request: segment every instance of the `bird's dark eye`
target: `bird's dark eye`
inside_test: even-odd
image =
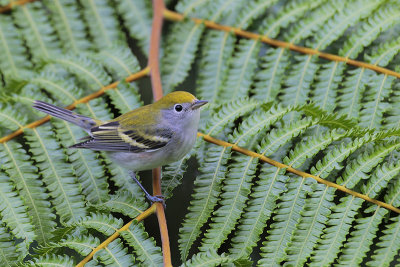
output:
[[[176,104],[174,108],[175,108],[175,111],[180,112],[184,109],[183,108],[182,105],[178,104]]]

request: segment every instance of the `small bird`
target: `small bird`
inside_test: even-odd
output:
[[[176,91],[166,95],[155,103],[143,106],[126,113],[112,120],[105,122],[87,117],[42,101],[35,101],[33,107],[38,110],[53,116],[72,123],[84,129],[89,135],[80,142],[71,146],[70,148],[81,148],[107,152],[115,162],[129,170],[132,177],[141,188],[151,202],[164,202],[164,198],[160,196],[151,196],[135,177],[135,171],[147,170],[162,166],[179,160],[189,152],[195,143],[200,116],[200,107],[209,102],[198,99],[190,93],[182,91]]]

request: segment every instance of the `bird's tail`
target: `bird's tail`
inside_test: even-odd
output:
[[[82,128],[88,132],[90,133],[90,129],[98,124],[98,121],[88,117],[78,114],[66,109],[61,108],[51,104],[41,101],[35,100],[33,107],[38,110],[50,115],[61,119],[72,123]]]

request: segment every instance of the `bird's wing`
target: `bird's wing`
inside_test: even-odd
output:
[[[133,152],[133,153],[154,151],[167,145],[170,141],[174,132],[168,129],[162,128],[146,127],[147,131],[142,128],[133,126],[128,128],[126,127],[122,127],[118,121],[112,121],[95,127],[91,128],[91,136],[87,136],[86,141],[70,146],[74,148],[85,148],[95,150],[104,151],[127,152]],[[150,128],[153,130],[148,130]]]

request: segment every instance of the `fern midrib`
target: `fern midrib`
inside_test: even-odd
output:
[[[303,38],[308,35],[303,33],[309,31],[316,25],[318,25],[324,21],[328,18],[333,14],[332,10],[330,13],[321,15],[316,18],[312,23],[307,24],[307,26],[306,27],[302,27],[300,31],[296,32],[298,33],[292,37],[288,42],[293,44],[297,42],[298,41],[297,39]]]
[[[38,141],[43,149],[43,151],[47,159],[47,162],[50,166],[54,175],[54,179],[55,177],[58,185],[58,188],[61,189],[62,193],[64,197],[63,197],[67,205],[71,215],[75,222],[77,222],[77,220],[74,213],[69,201],[66,201],[69,199],[67,193],[65,192],[61,182],[61,178],[56,170],[55,166],[54,166],[52,158],[51,158],[45,145],[44,144],[42,139],[35,128],[32,128],[32,130],[35,134],[37,138]]]
[[[34,83],[36,79],[39,83],[43,83],[48,84],[51,86],[56,88],[61,91],[71,99],[74,103],[78,101],[68,90],[66,90],[61,86],[57,83],[54,83],[53,81],[40,77],[38,78],[34,78],[32,82]]]
[[[383,52],[373,63],[374,65],[378,65],[380,62],[381,61],[385,58],[385,56],[391,53],[392,51],[399,50],[400,46],[400,44],[399,44],[395,46],[393,46]]]
[[[248,232],[248,237],[241,247],[242,248],[240,252],[238,253],[239,257],[244,256],[245,254],[246,249],[249,245],[249,244],[252,239],[251,239],[254,235],[255,229],[256,231],[257,224],[260,220],[262,214],[265,209],[266,204],[268,200],[268,196],[269,196],[273,187],[272,185],[276,182],[278,176],[281,169],[282,168],[277,167],[277,169],[271,182],[271,185],[265,195],[265,197],[261,207],[258,211],[257,216],[256,223],[253,223],[251,228],[250,231],[246,231]]]
[[[57,61],[65,63],[67,65],[71,65],[75,68],[80,70],[84,73],[92,78],[101,88],[105,87],[98,78],[86,69],[82,67],[78,64],[75,63],[75,62],[63,59],[59,59],[61,60],[55,60]]]
[[[133,13],[137,19],[138,18],[139,18],[139,22],[141,30],[142,29],[147,29],[148,27],[148,26],[145,21],[145,20],[141,14],[144,13],[143,11],[141,12],[137,10],[136,5],[132,4],[135,2],[131,1],[126,1],[123,3],[127,3],[128,4],[130,8],[129,7],[129,12]]]
[[[85,243],[80,243],[72,241],[68,241],[68,240],[65,242],[60,243],[60,245],[63,245],[68,246],[70,244],[79,246],[84,247],[86,247],[92,250],[93,250],[96,248]]]
[[[342,228],[345,223],[345,218],[347,218],[347,215],[351,209],[349,208],[351,207],[353,202],[355,199],[355,197],[351,195],[350,194],[351,199],[350,203],[346,205],[346,209],[344,214],[341,217],[339,227],[338,229],[342,229]],[[328,243],[330,244],[329,248],[325,254],[326,255],[332,255],[333,252],[330,251],[333,250],[335,244],[340,236],[341,232],[339,231],[334,232],[336,233],[332,241]],[[323,261],[320,266],[329,266],[330,263]],[[324,260],[328,260],[329,259],[328,257],[324,257]]]
[[[292,9],[290,9],[290,12],[285,12],[283,16],[279,17],[276,21],[275,19],[271,25],[268,25],[268,31],[263,34],[265,36],[269,37],[271,32],[272,32],[276,29],[274,28],[280,28],[282,23],[288,20],[289,20],[289,18],[293,17],[297,14],[302,14],[307,7],[308,9],[308,4],[305,4],[301,6],[296,6],[296,8]],[[288,10],[283,10],[286,11]]]
[[[131,76],[129,75],[133,74],[130,70],[126,64],[124,64],[124,62],[117,57],[116,57],[112,54],[107,51],[108,50],[104,50],[103,49],[102,54],[108,55],[107,56],[112,59],[119,65],[123,68],[127,75],[125,76]]]
[[[107,43],[107,46],[110,46],[112,42],[111,41],[103,24],[98,12],[96,4],[95,5],[94,0],[88,0],[90,6],[94,14],[95,18],[97,22],[97,26],[101,26],[96,28],[100,28],[102,37],[101,39]]]
[[[187,16],[189,12],[190,12],[198,6],[202,5],[203,3],[208,1],[210,0],[199,0],[195,1],[191,1],[193,2],[190,4],[184,9],[182,13],[186,15],[184,16]]]
[[[128,108],[126,109],[131,110],[131,108],[127,101],[126,100],[126,99],[116,87],[114,90],[118,95],[120,99],[119,100],[123,102],[123,104]]]
[[[296,261],[294,265],[295,266],[300,266],[299,263],[300,260],[304,250],[308,240],[309,240],[311,232],[312,232],[313,228],[316,223],[317,218],[319,214],[320,209],[322,204],[325,199],[325,196],[329,188],[330,187],[326,186],[325,187],[323,194],[321,195],[320,200],[318,203],[318,207],[315,211],[311,225],[311,226],[308,227],[308,229],[306,237],[301,244],[302,244],[301,246],[300,253],[297,253]]]
[[[173,180],[177,177],[180,171],[181,166],[182,166],[185,159],[185,156],[184,158],[180,160],[179,166],[177,166],[175,167],[175,171],[173,175],[172,176],[173,178],[169,180],[169,181],[166,185],[165,187],[168,188],[173,187],[169,185],[171,185]]]
[[[167,76],[168,79],[166,84],[166,88],[170,88],[174,77],[176,76],[176,73],[180,65],[182,65],[181,63],[183,59],[183,57],[189,46],[193,37],[196,32],[202,25],[200,24],[195,24],[192,28],[189,35],[188,36],[185,40],[184,46],[182,48],[179,53],[179,57],[178,58],[175,62],[174,65],[178,66],[174,68],[172,73]]]
[[[8,61],[11,64],[12,72],[15,75],[17,75],[17,69],[14,61],[11,55],[11,51],[10,50],[7,42],[3,32],[2,27],[0,27],[0,37],[2,44],[3,42],[3,47],[4,47],[6,51],[5,54],[7,55]]]
[[[298,104],[299,100],[300,92],[301,92],[303,88],[302,89],[303,81],[304,81],[308,66],[309,62],[310,63],[312,56],[313,55],[308,55],[305,63],[303,69],[300,79],[296,86],[297,87],[295,100],[293,104],[295,105]]]
[[[359,165],[357,169],[354,172],[353,170],[353,174],[346,179],[346,181],[341,185],[345,187],[352,179],[354,177],[362,170],[372,162],[379,158],[384,156],[395,149],[400,146],[400,143],[392,146],[390,146],[385,149],[380,153],[376,155],[373,157],[371,157],[361,165]]]
[[[349,50],[345,55],[345,57],[347,57],[351,56],[352,52],[361,45],[362,46],[364,40],[368,38],[367,37],[374,35],[376,31],[380,31],[386,23],[387,24],[390,20],[397,19],[398,19],[398,14],[392,14],[392,16],[385,16],[385,19],[378,24],[374,25],[374,28],[371,29],[366,32],[367,33],[364,32],[361,38],[357,38],[355,43]]]
[[[243,29],[244,24],[253,18],[257,18],[256,17],[255,15],[261,10],[267,7],[271,4],[272,4],[277,1],[275,0],[263,0],[265,1],[257,2],[256,3],[256,7],[253,7],[249,13],[244,17],[243,18],[241,22],[239,22],[237,27],[241,29]]]
[[[281,61],[281,57],[283,56],[283,53],[287,51],[287,50],[283,48],[279,48],[279,50],[280,50],[277,58],[274,63],[273,72],[272,70],[271,78],[269,79],[267,91],[268,93],[267,97],[268,97],[269,97],[272,91],[272,89],[274,82],[275,76],[278,69],[278,67]]]
[[[276,247],[276,249],[273,254],[274,254],[274,259],[277,260],[276,257],[277,256],[276,253],[278,253],[282,247],[282,244],[285,238],[288,233],[287,234],[288,227],[289,229],[290,219],[292,218],[295,208],[296,201],[298,200],[301,192],[301,189],[303,185],[306,178],[300,177],[301,181],[296,191],[297,191],[295,197],[292,202],[290,211],[287,218],[288,218],[285,223],[285,226],[283,231],[280,231],[283,233],[280,238],[279,243]],[[287,240],[286,247],[290,241],[290,240],[291,239]],[[281,252],[285,255],[287,253],[283,251]]]
[[[357,16],[359,17],[360,13],[361,15],[364,10],[368,10],[372,5],[372,7],[376,5],[377,4],[373,1],[369,1],[370,5],[366,4],[364,6],[363,4],[361,8],[357,9],[356,8],[356,12],[348,12],[351,13],[343,18],[345,19],[341,19],[339,23],[334,25],[336,26],[332,28],[331,29],[331,30],[325,34],[324,38],[320,40],[318,44],[313,48],[317,50],[323,49],[321,47],[324,43],[337,29],[342,27],[351,22],[352,19]],[[351,10],[354,11],[354,9]]]
[[[210,185],[210,189],[208,193],[207,197],[205,201],[203,201],[204,204],[199,216],[197,216],[197,219],[195,223],[195,227],[193,227],[193,229],[197,229],[200,219],[205,211],[207,207],[211,197],[213,191],[212,190],[214,186],[216,179],[216,175],[221,166],[221,162],[225,153],[226,148],[228,147],[223,147],[223,148],[218,159],[218,163],[216,167],[212,178],[212,182]],[[189,249],[193,242],[191,241],[193,238],[194,233],[195,235],[195,231],[192,230],[188,239],[186,239],[190,241],[189,242],[185,242],[186,244],[182,250],[180,251],[184,252],[184,256],[186,260],[186,258],[188,254]]]
[[[153,260],[153,259],[150,254],[149,254],[147,249],[146,249],[142,246],[142,242],[139,241],[130,229],[127,229],[127,231],[135,241],[138,246],[140,247],[140,251],[142,252],[142,256],[144,254],[147,260],[151,262],[153,264],[150,266],[157,266],[157,265]],[[135,247],[136,254],[138,249],[136,248]]]
[[[385,74],[382,80],[376,97],[375,98],[375,107],[373,111],[372,118],[370,119],[370,123],[369,128],[371,128],[373,127],[373,123],[375,119],[375,118],[379,103],[380,103],[380,97],[386,81],[388,76]]]
[[[375,184],[365,193],[368,197],[373,191],[373,190],[380,182],[385,180],[385,178],[391,176],[393,172],[394,173],[396,173],[400,170],[400,166],[399,164],[396,168],[392,169],[388,172],[387,172],[382,176],[379,177],[379,179],[373,182]],[[371,181],[370,179],[369,181]]]
[[[9,260],[8,260],[10,256],[11,255],[6,255],[4,252],[2,247],[0,247],[0,251],[1,257],[3,260],[2,262],[4,262],[8,265],[7,266],[11,267],[15,266],[15,262],[11,262],[11,264]]]
[[[379,206],[377,206],[376,210],[375,210],[373,215],[371,217],[370,215],[370,220],[368,220],[368,222],[367,227],[362,230],[366,233],[369,233],[369,230],[372,224],[372,223],[378,212],[381,207]],[[361,235],[362,239],[360,241],[356,242],[358,245],[358,249],[355,250],[358,252],[361,250],[359,249],[364,243],[365,239],[368,234],[365,234]],[[353,254],[352,257],[350,264],[347,266],[355,266],[359,265],[354,262],[355,261],[357,257],[354,256],[357,256]],[[365,226],[365,223],[363,223],[363,226]],[[372,240],[371,241],[372,243]]]
[[[103,206],[108,203],[113,203],[120,204],[122,206],[126,206],[137,211],[140,214],[144,212],[145,211],[140,210],[136,207],[132,205],[129,205],[129,203],[119,201],[115,200],[109,200],[109,201],[101,203],[102,207]]]
[[[290,136],[298,131],[300,131],[308,127],[317,121],[311,122],[309,121],[308,123],[300,125],[300,127],[291,129],[290,131],[284,132],[286,133],[282,135],[277,138],[275,138],[273,142],[271,142],[268,146],[263,149],[264,151],[260,154],[264,157],[266,153],[269,152],[272,154],[275,152],[270,149],[275,145],[273,144],[279,143],[279,141],[283,140],[288,136]]]
[[[231,99],[235,99],[238,94],[239,89],[240,90],[242,83],[244,79],[245,73],[247,73],[247,68],[252,57],[253,51],[258,43],[258,41],[252,41],[252,45],[248,51],[247,49],[247,53],[244,64],[243,63],[240,67],[242,70],[240,74],[240,76],[236,83],[233,93],[229,94],[231,95]]]
[[[236,208],[236,205],[238,201],[238,197],[240,196],[240,190],[242,187],[246,177],[245,177],[252,162],[254,158],[253,157],[249,157],[249,159],[247,163],[245,168],[242,173],[243,173],[242,177],[240,179],[240,184],[237,185],[237,190],[234,198],[230,204],[230,210],[229,208],[228,213],[223,216],[226,218],[224,223],[223,226],[218,228],[219,232],[217,236],[213,238],[214,241],[212,245],[217,249],[216,245],[220,245],[222,237],[220,236],[225,235],[224,231],[226,228],[229,221],[230,223],[234,208]]]
[[[24,240],[27,241],[31,241],[26,234],[26,232],[24,228],[22,227],[23,223],[20,221],[19,217],[15,212],[14,207],[13,207],[8,199],[7,195],[1,190],[0,189],[0,194],[7,205],[6,205],[7,207],[2,210],[6,210],[8,206],[8,210],[12,210],[11,211],[13,215],[12,217],[17,224],[16,228],[14,230],[19,229],[19,232],[22,232],[24,236]],[[30,221],[29,219],[29,223],[31,223]],[[3,217],[2,219],[4,219]],[[26,212],[26,209],[25,210]]]
[[[395,238],[391,238],[390,245],[386,247],[388,248],[392,248],[395,247],[395,241],[398,239],[396,238],[399,234],[400,230],[400,225],[399,223],[395,224],[397,225],[395,233],[391,235]],[[385,252],[384,260],[380,262],[389,262],[388,258],[389,256],[389,252],[393,251],[389,249],[386,249],[386,254]]]
[[[35,227],[35,229],[38,229],[45,243],[47,239],[44,232],[43,231],[43,225],[42,225],[40,213],[38,211],[33,198],[29,189],[31,188],[26,184],[24,177],[24,176],[19,167],[13,154],[8,146],[7,142],[4,142],[3,144],[7,151],[7,152],[11,159],[15,168],[20,176],[20,180],[22,181],[24,190],[28,196],[32,207],[33,207],[34,213],[39,224],[39,227]]]
[[[222,124],[226,123],[225,122],[230,120],[230,118],[235,116],[241,112],[242,110],[246,110],[248,107],[249,106],[254,106],[255,104],[251,102],[249,102],[248,105],[243,105],[239,108],[234,111],[236,112],[231,112],[230,114],[226,116],[217,123],[208,131],[207,135],[211,135],[211,134],[215,129],[216,128]]]
[[[0,112],[0,116],[4,117],[8,120],[11,121],[17,125],[18,125],[19,128],[22,129],[25,127],[17,121],[17,120],[12,117],[9,116],[3,112]]]
[[[22,5],[21,7],[24,13],[26,18],[28,19],[30,27],[33,31],[35,36],[35,38],[38,42],[42,52],[45,54],[45,58],[49,58],[49,54],[45,45],[38,30],[36,22],[33,20],[31,15],[26,5]]]
[[[216,102],[217,98],[218,89],[219,89],[221,85],[220,76],[222,67],[223,55],[224,55],[223,53],[225,46],[225,45],[230,34],[231,33],[225,32],[224,34],[223,41],[220,46],[220,50],[219,50],[217,62],[218,62],[217,67],[215,80],[214,87],[217,89],[213,91],[215,92],[214,94],[211,102]]]
[[[323,100],[322,105],[319,106],[323,109],[327,108],[326,107],[329,95],[330,89],[333,83],[334,73],[335,72],[331,72],[329,78],[329,80],[327,88],[325,92],[325,94]]]
[[[69,43],[72,45],[73,52],[77,53],[79,51],[77,46],[75,38],[71,30],[70,24],[69,23],[66,17],[61,4],[59,0],[54,0],[55,3],[60,15],[66,30],[69,37],[68,39],[72,42]]]
[[[87,161],[81,149],[77,149],[80,156],[81,162],[83,162],[84,165],[86,170],[88,170],[86,173],[88,174],[91,181],[91,184],[94,186],[97,198],[100,203],[102,199],[102,198],[99,190],[97,185],[95,177],[94,177],[90,167],[87,163]],[[77,141],[73,132],[71,129],[70,125],[68,122],[64,121],[64,127],[66,127],[75,144],[77,143]],[[78,181],[80,184],[79,180]]]
[[[105,249],[103,250],[107,251],[107,252],[112,258],[114,262],[114,264],[116,264],[121,267],[123,267],[118,260],[114,255],[109,249],[107,246],[103,248]]]
[[[357,92],[359,92],[360,86],[362,79],[363,74],[365,70],[365,68],[362,68],[358,78],[357,81],[355,88],[353,91],[351,100],[352,99],[351,103],[349,107],[348,116],[351,117],[353,112],[353,111],[356,101],[358,95]]]

